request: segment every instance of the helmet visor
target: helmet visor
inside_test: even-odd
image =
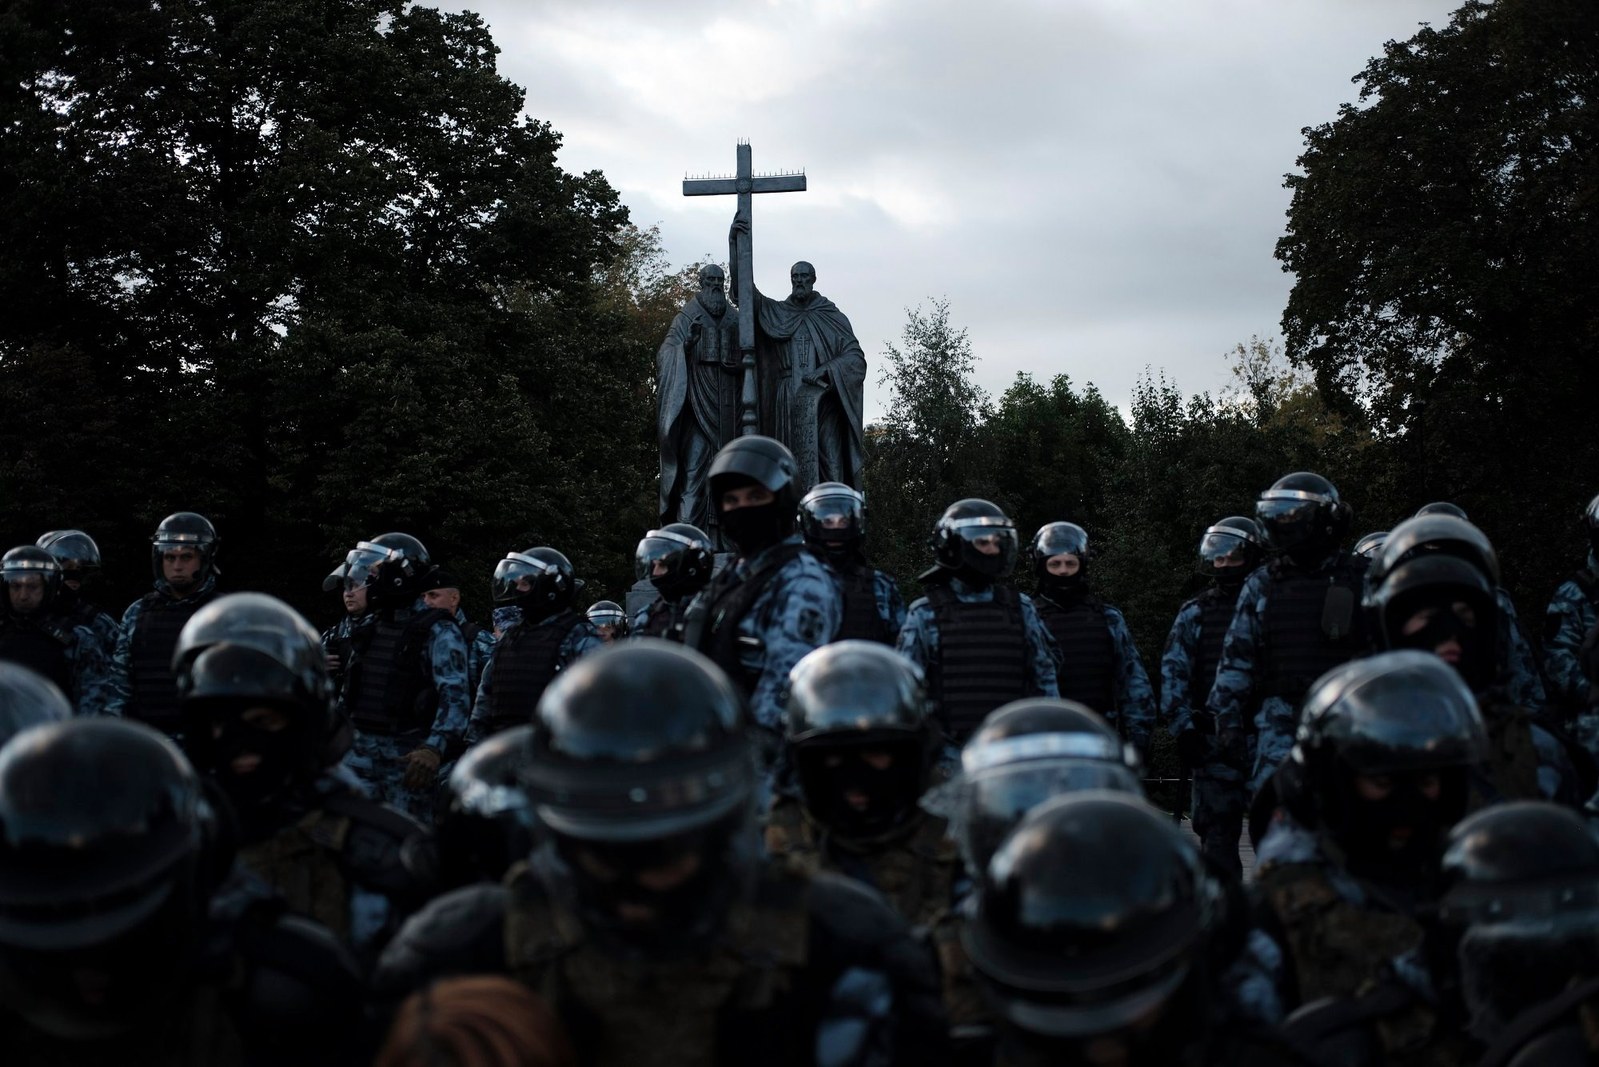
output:
[[[626,622],[626,615],[619,609],[608,609],[598,611],[591,609],[587,614],[588,620],[596,626],[603,626],[616,627]]]
[[[852,495],[839,494],[815,498],[803,504],[801,512],[807,538],[823,541],[843,541],[859,536],[864,530],[864,510],[861,501]]]
[[[1261,499],[1256,505],[1256,517],[1265,528],[1269,539],[1276,548],[1283,550],[1295,547],[1307,541],[1312,537],[1320,504],[1317,500],[1292,498],[1288,499]]]
[[[1039,531],[1034,542],[1034,554],[1036,559],[1045,560],[1056,555],[1069,554],[1085,559],[1088,548],[1088,539],[1085,531],[1073,523],[1051,523]]]
[[[399,552],[368,542],[361,542],[347,555],[343,568],[345,588],[359,588],[368,585],[376,568],[383,563],[400,556]]]
[[[651,530],[639,543],[635,553],[635,575],[638,580],[647,581],[669,574],[683,554],[694,546],[694,541],[670,531]]]
[[[1212,528],[1205,533],[1199,545],[1199,556],[1204,570],[1213,571],[1246,564],[1249,560],[1251,545],[1241,533],[1224,528]]]
[[[1016,530],[1009,520],[985,517],[955,521],[950,529],[960,539],[962,563],[976,573],[991,578],[1008,577],[1014,569],[1018,551],[1018,540]]]
[[[497,564],[492,579],[492,596],[495,603],[508,603],[516,601],[520,596],[531,591],[539,578],[556,572],[556,565],[519,553],[511,553]]]
[[[981,871],[1008,835],[1031,809],[1054,797],[1068,793],[1102,789],[1141,795],[1141,785],[1134,772],[1119,760],[1057,757],[1027,760],[989,768],[953,782],[956,799],[950,810],[951,831],[970,870]]]

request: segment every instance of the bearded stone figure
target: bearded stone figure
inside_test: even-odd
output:
[[[706,473],[717,451],[738,434],[738,407],[741,378],[741,355],[738,348],[736,308],[726,299],[724,271],[710,264],[699,272],[700,290],[676,316],[657,354],[658,432],[660,451],[660,523],[685,522],[709,530],[713,512],[706,491]]]

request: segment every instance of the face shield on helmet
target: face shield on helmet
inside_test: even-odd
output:
[[[48,552],[35,546],[24,546],[8,551],[0,561],[0,585],[3,585],[6,598],[0,610],[18,616],[36,616],[46,611],[59,593],[62,579],[61,566]]]
[[[834,554],[845,554],[858,548],[865,536],[865,508],[863,494],[840,483],[825,483],[812,489],[800,502],[799,513],[802,534],[809,545]]]
[[[1283,553],[1310,545],[1316,541],[1322,502],[1308,494],[1296,494],[1281,497],[1263,496],[1256,506],[1256,517],[1265,529],[1272,546]]]
[[[708,537],[696,528],[685,524],[675,524],[667,528],[649,531],[639,542],[635,552],[635,576],[640,581],[648,581],[666,599],[675,601],[694,595],[709,582],[713,563],[713,551]]]
[[[949,536],[955,541],[962,573],[993,581],[1008,577],[1013,573],[1019,549],[1017,532],[1010,519],[1002,517],[982,516],[962,519],[949,520],[945,526]]]
[[[376,569],[386,562],[399,560],[404,557],[400,551],[370,542],[363,541],[347,554],[342,570],[345,588],[362,588],[372,584]]]
[[[559,567],[555,564],[524,553],[512,552],[499,562],[494,570],[491,584],[493,601],[498,604],[521,604],[527,599],[536,597],[541,586],[548,584],[559,576]]]

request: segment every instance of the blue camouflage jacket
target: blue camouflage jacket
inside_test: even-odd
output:
[[[873,588],[878,615],[891,635],[896,638],[904,626],[907,614],[906,606],[896,580],[893,576],[879,569],[875,569]]]
[[[604,648],[605,644],[590,621],[580,616],[578,621],[563,638],[557,653],[556,670],[563,669],[582,655]],[[474,700],[470,723],[465,736],[469,746],[483,739],[493,687],[494,660],[492,654],[497,642],[490,644],[490,654],[483,664],[481,677]],[[502,630],[502,636],[512,628],[522,624],[519,620]],[[547,616],[534,624],[535,626],[554,616]],[[483,634],[493,635],[490,631],[484,630]]]
[[[478,627],[475,635],[468,645],[469,692],[474,698],[481,681],[482,673],[492,654],[496,641],[493,630],[487,627]],[[470,622],[463,609],[457,608],[456,621],[465,636]]]
[[[438,702],[434,720],[423,743],[444,758],[457,749],[467,730],[471,704],[469,685],[468,652],[464,635],[453,619],[441,618],[432,625],[422,654],[429,667]],[[413,614],[429,610],[422,599],[418,598],[410,609]],[[375,616],[367,615],[352,623],[358,627]]]
[[[1579,657],[1585,637],[1599,622],[1599,612],[1579,582],[1574,577],[1560,585],[1549,602],[1546,612],[1543,648],[1545,673],[1549,683],[1549,698],[1571,708],[1582,708],[1588,705],[1589,681],[1584,674]],[[1599,566],[1591,554],[1584,576],[1599,584]]]
[[[1509,594],[1502,588],[1497,588],[1496,593],[1498,612],[1498,646],[1501,650],[1501,676],[1510,699],[1519,706],[1536,712],[1544,709],[1548,703],[1548,698],[1536,658],[1517,617],[1517,613]]]
[[[1059,697],[1056,666],[1060,659],[1060,652],[1051,634],[1043,623],[1031,598],[1025,594],[1018,593],[1027,638],[1030,688],[1039,696]],[[899,652],[917,664],[928,675],[934,674],[940,666],[940,643],[934,608],[925,596],[910,604],[896,647]],[[961,602],[980,603],[993,601],[993,586],[975,586],[951,577],[947,586]]]

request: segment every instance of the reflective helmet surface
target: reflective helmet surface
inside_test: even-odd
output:
[[[936,522],[931,539],[935,561],[940,568],[968,580],[983,584],[1007,577],[1013,572],[1019,547],[1017,531],[1011,519],[996,505],[986,500],[968,498],[951,504]]]
[[[1463,519],[1444,514],[1431,514],[1405,520],[1391,531],[1374,557],[1366,575],[1367,588],[1371,589],[1381,584],[1392,570],[1402,563],[1420,556],[1438,554],[1457,557],[1473,565],[1482,572],[1491,586],[1497,587],[1500,580],[1498,557],[1492,545],[1480,529]]]
[[[1374,558],[1389,536],[1389,531],[1374,531],[1364,535],[1357,540],[1353,548],[1354,554],[1370,560]]]
[[[917,802],[927,787],[938,737],[920,668],[900,654],[877,642],[846,640],[820,647],[804,656],[790,672],[787,688],[785,738],[807,811],[820,822],[845,838],[860,841],[896,831],[915,815]]]
[[[0,659],[0,746],[24,729],[49,722],[62,721],[72,717],[72,706],[60,689],[50,680],[19,664]]]
[[[1347,531],[1352,514],[1330,481],[1317,474],[1297,471],[1281,478],[1261,494],[1256,504],[1256,517],[1264,530],[1271,546],[1303,565],[1320,560],[1333,552]]]
[[[1086,705],[1066,699],[1037,697],[1012,702],[992,712],[962,748],[959,773],[936,791],[928,806],[947,816],[969,872],[980,874],[997,847],[1029,811],[1057,795],[1093,790],[1112,790],[1142,796],[1142,768],[1133,749],[1122,742],[1113,727]]]
[[[1068,554],[1075,556],[1079,562],[1078,575],[1086,575],[1090,556],[1090,546],[1087,532],[1079,525],[1068,522],[1053,522],[1041,527],[1035,534],[1029,546],[1029,552],[1036,576],[1042,577],[1046,573],[1047,561],[1054,556]]]
[[[597,627],[607,627],[612,640],[626,636],[629,630],[627,617],[621,606],[613,601],[598,601],[587,609],[586,616],[590,623]]]
[[[533,846],[528,814],[528,801],[520,780],[527,759],[533,726],[521,725],[505,729],[468,748],[449,775],[438,835],[441,865],[452,884],[483,880],[498,881],[513,864],[527,858]]]
[[[1085,1038],[1122,1031],[1149,1017],[1159,1017],[1192,972],[1205,966],[1207,949],[1227,916],[1223,889],[1204,867],[1196,849],[1167,818],[1136,797],[1120,793],[1088,792],[1059,797],[1030,812],[1001,846],[983,873],[974,915],[963,928],[962,941],[977,974],[1005,1022],[1025,1033],[1053,1039]]]
[[[345,582],[347,586],[366,587],[373,608],[396,608],[410,606],[422,592],[425,579],[432,565],[430,554],[421,541],[411,535],[397,532],[383,534],[358,544],[345,558]]]
[[[575,571],[568,557],[553,548],[538,546],[519,552],[511,552],[497,564],[492,581],[492,593],[495,603],[515,605],[524,610],[524,621],[532,623],[557,613],[569,606],[580,584],[575,577]]]
[[[80,530],[71,529],[47,532],[36,541],[38,546],[47,550],[61,565],[64,572],[78,571],[88,575],[98,572],[102,565],[101,553],[96,543],[90,535]]]
[[[41,582],[43,598],[36,612],[46,613],[59,594],[62,581],[62,567],[48,551],[32,544],[11,549],[0,556],[0,583],[8,587],[8,600],[0,605],[0,612],[8,612],[12,610],[9,591],[10,586],[27,582]]]
[[[152,566],[154,575],[158,580],[163,578],[162,555],[169,550],[186,547],[195,549],[200,553],[202,564],[198,577],[200,582],[215,573],[215,556],[219,538],[213,525],[206,517],[192,512],[177,512],[163,519],[152,536]]]
[[[722,447],[713,460],[707,477],[714,508],[718,509],[721,494],[741,484],[754,483],[773,493],[777,498],[776,503],[785,511],[792,513],[800,499],[796,482],[797,462],[788,447],[773,438],[759,435],[748,435],[735,438]]]
[[[1259,566],[1264,559],[1266,546],[1266,535],[1257,520],[1243,516],[1230,516],[1221,519],[1205,530],[1198,547],[1200,572],[1214,578],[1236,572],[1241,579]]]
[[[866,512],[864,495],[859,491],[839,482],[823,482],[812,487],[799,502],[799,514],[801,531],[807,543],[816,549],[838,553],[858,550],[863,543],[866,531]]]
[[[714,566],[714,547],[708,535],[692,524],[674,523],[657,530],[650,530],[639,543],[635,552],[635,575],[638,580],[650,582],[664,598],[674,601],[681,600],[699,592],[709,582]]]
[[[1469,520],[1469,516],[1465,510],[1457,504],[1446,501],[1439,501],[1425,504],[1416,511],[1415,517],[1438,514],[1450,515],[1463,520]]]

